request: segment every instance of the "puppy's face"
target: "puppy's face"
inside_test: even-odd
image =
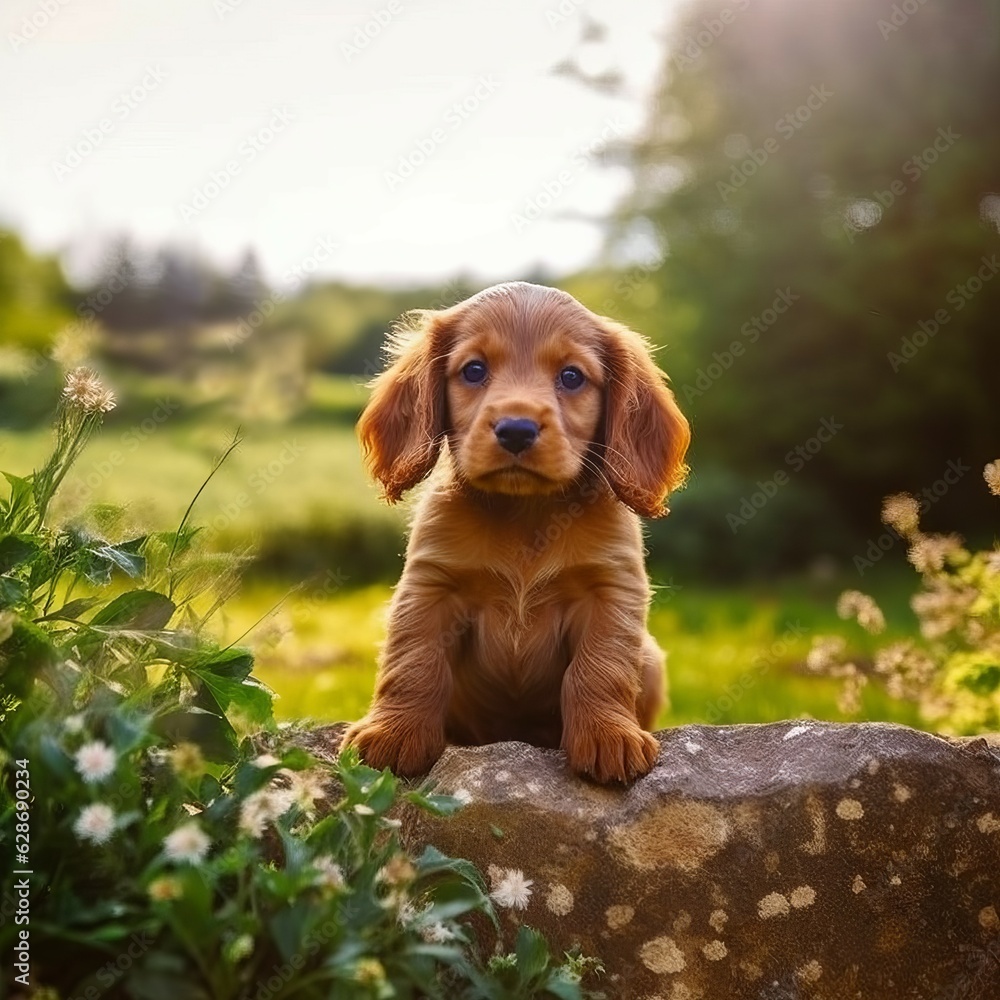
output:
[[[479,491],[519,495],[556,493],[580,477],[597,433],[601,417],[604,376],[598,329],[585,309],[567,296],[553,295],[515,302],[487,299],[470,305],[455,326],[445,372],[450,446],[457,473]]]
[[[665,513],[664,497],[683,481],[690,430],[642,338],[626,327],[594,314],[563,291],[520,282],[495,286],[449,309],[416,315],[416,325],[398,331],[390,345],[392,365],[375,381],[371,398],[357,428],[370,471],[384,486],[386,499],[393,503],[430,473],[447,438],[458,478],[479,491],[515,495],[555,494],[585,474],[595,473],[631,509],[650,518]]]

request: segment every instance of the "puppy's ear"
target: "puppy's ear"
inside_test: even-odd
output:
[[[447,312],[426,311],[409,314],[410,326],[394,332],[389,347],[391,365],[373,381],[371,397],[359,420],[357,428],[368,470],[384,486],[384,498],[392,504],[429,474],[436,463],[446,428],[445,405],[445,368],[450,345],[450,325]]]
[[[606,381],[604,432],[604,470],[609,483],[619,499],[638,514],[655,518],[666,513],[664,501],[668,493],[682,484],[688,471],[684,459],[690,440],[690,428],[666,382],[666,376],[653,362],[644,339],[628,328],[602,317],[600,322],[606,333],[605,375]]]

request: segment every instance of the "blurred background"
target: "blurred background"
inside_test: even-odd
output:
[[[251,642],[283,717],[356,718],[368,703],[385,603],[402,564],[406,510],[384,508],[363,473],[353,432],[390,323],[408,308],[447,306],[497,281],[520,278],[555,285],[650,337],[694,430],[691,483],[648,530],[654,632],[670,653],[674,721],[760,721],[791,716],[843,717],[834,684],[805,677],[803,661],[813,636],[836,626],[835,597],[845,585],[876,594],[903,632],[913,629],[905,545],[878,519],[882,496],[905,489],[920,497],[925,525],[990,545],[997,521],[980,472],[1000,451],[1000,4],[994,0],[631,0],[515,0],[493,5],[415,0],[177,0],[168,5],[107,0],[16,0],[4,6],[0,85],[10,97],[0,127],[0,468],[23,475],[43,458],[65,366],[93,363],[120,399],[60,495],[58,517],[68,522],[94,506],[108,536],[174,526],[237,427],[243,441],[200,497],[194,515],[214,547],[248,554],[243,586],[219,619],[224,636]],[[917,722],[913,708],[864,691],[864,716]]]

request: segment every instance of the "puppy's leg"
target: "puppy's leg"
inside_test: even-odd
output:
[[[643,642],[641,660],[640,690],[636,705],[638,722],[643,729],[652,730],[659,712],[669,704],[667,690],[668,686],[665,668],[666,657],[651,635],[647,633]]]
[[[640,595],[619,587],[605,587],[577,607],[572,621],[577,640],[574,655],[563,679],[561,698],[563,725],[562,747],[573,770],[590,775],[602,783],[613,781],[627,782],[647,773],[656,761],[660,744],[641,727],[637,711],[641,690],[641,677],[646,668],[645,621],[645,602]]]
[[[453,600],[438,588],[404,573],[390,608],[386,643],[382,651],[375,693],[368,714],[348,729],[341,746],[356,746],[367,765],[380,769],[387,767],[403,777],[423,774],[435,763],[445,746],[444,722],[452,687],[452,675],[447,653],[455,644],[446,640],[457,619]]]

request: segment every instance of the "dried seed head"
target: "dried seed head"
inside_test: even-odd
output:
[[[915,531],[918,525],[920,509],[918,501],[912,495],[904,493],[898,493],[885,498],[882,507],[882,521],[902,535],[906,536]]]
[[[107,412],[116,406],[115,394],[104,386],[96,372],[89,368],[79,367],[67,373],[63,393],[64,398],[73,406],[88,413]]]
[[[984,478],[992,494],[1000,497],[1000,459],[986,465],[983,471]]]

